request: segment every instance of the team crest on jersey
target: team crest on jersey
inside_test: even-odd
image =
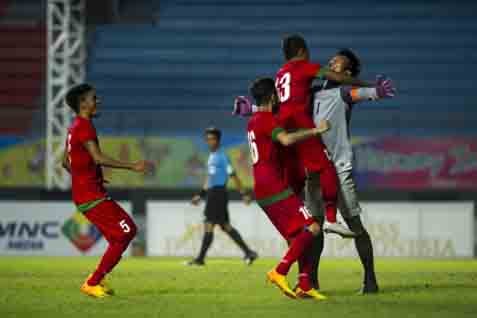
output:
[[[91,249],[100,239],[102,235],[98,229],[86,219],[86,217],[80,212],[76,212],[62,225],[62,232],[71,242],[77,249],[84,253]]]

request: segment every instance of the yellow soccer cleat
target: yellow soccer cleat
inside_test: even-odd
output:
[[[307,291],[302,290],[299,286],[295,290],[297,297],[299,298],[308,299],[306,298],[312,299],[316,299],[314,300],[320,301],[328,299],[328,298],[313,288]]]
[[[271,269],[267,274],[267,281],[275,285],[288,297],[292,298],[296,298],[296,295],[294,291],[290,288],[285,276],[280,274],[274,269]]]
[[[99,285],[102,286],[106,293],[111,296],[115,294],[114,290],[111,287],[107,279],[105,277],[100,283]]]
[[[113,290],[108,282],[109,281],[106,277],[104,278],[103,278],[99,284],[101,286],[102,286],[107,294],[112,296],[113,295],[115,294],[114,290]],[[90,274],[87,278],[86,282],[89,281],[89,280],[93,274]]]
[[[99,284],[95,286],[91,286],[86,282],[81,286],[80,291],[83,293],[89,296],[97,298],[103,298],[108,297],[108,294],[106,292],[105,288]]]

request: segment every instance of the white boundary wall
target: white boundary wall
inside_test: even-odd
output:
[[[372,237],[376,256],[453,258],[458,257],[472,257],[474,253],[474,202],[363,202],[363,219]],[[153,256],[194,256],[198,251],[202,237],[202,207],[194,207],[185,201],[152,201],[147,203],[147,254]],[[285,250],[286,244],[257,205],[246,206],[238,202],[233,202],[229,205],[232,224],[240,231],[247,242],[263,256],[280,257]],[[344,257],[356,255],[353,241],[340,239],[332,235],[327,235],[325,246],[325,255],[330,256]],[[242,256],[240,250],[217,228],[214,242],[209,254],[211,256]]]

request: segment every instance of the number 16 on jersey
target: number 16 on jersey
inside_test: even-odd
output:
[[[253,131],[249,131],[248,134],[248,142],[249,144],[252,161],[253,164],[255,164],[259,161],[259,157],[258,148],[255,139],[255,134]]]

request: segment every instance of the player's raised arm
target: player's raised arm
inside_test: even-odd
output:
[[[372,87],[376,84],[370,82],[361,80],[353,77],[344,73],[338,73],[333,71],[328,68],[323,68],[318,72],[317,77],[323,78],[329,80],[345,85],[355,86],[360,87]]]
[[[388,98],[393,98],[396,93],[396,89],[391,79],[384,76],[378,76],[374,87],[341,87],[341,95],[344,101],[351,104],[366,101],[372,100],[376,100]]]
[[[149,164],[145,161],[130,162],[126,162],[118,160],[111,158],[103,153],[99,147],[96,141],[90,140],[83,144],[95,162],[97,164],[103,166],[112,168],[132,170],[133,171],[142,173],[146,172]]]
[[[314,137],[323,133],[324,133],[330,129],[330,125],[328,121],[322,119],[317,127],[311,129],[301,130],[295,132],[289,133],[284,130],[280,130],[274,137],[274,141],[275,140],[279,142],[285,146],[289,146],[309,138]]]

